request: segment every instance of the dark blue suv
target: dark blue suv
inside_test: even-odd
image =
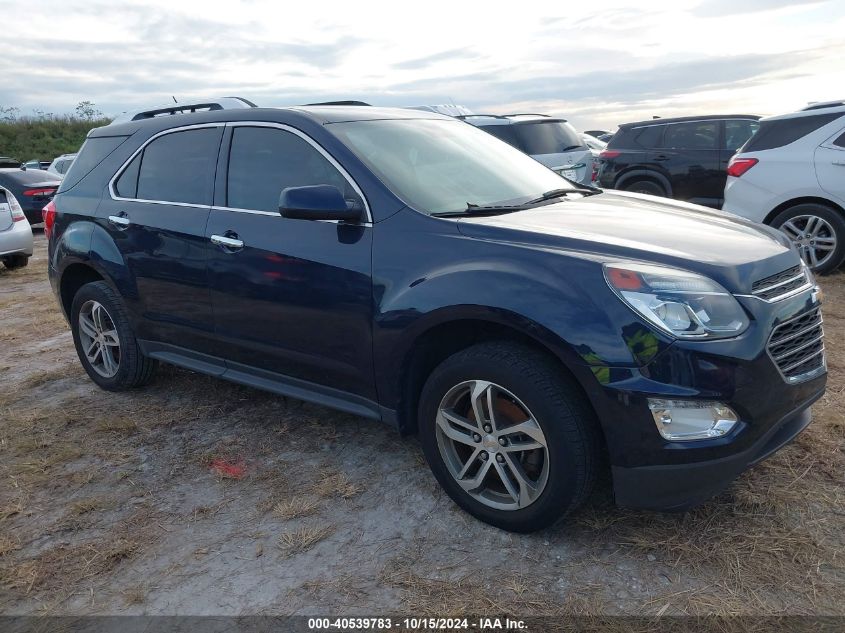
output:
[[[418,111],[355,106],[220,109],[211,104],[204,112],[156,116],[146,114],[92,131],[45,215],[52,285],[70,325],[81,362],[93,381],[108,391],[137,387],[149,381],[160,361],[383,421],[419,437],[433,473],[455,502],[480,519],[508,530],[527,531],[544,527],[577,507],[588,495],[598,471],[609,467],[618,504],[657,509],[684,509],[720,491],[738,474],[787,443],[810,423],[809,407],[824,391],[826,374],[818,287],[785,235],[718,211],[634,193],[611,192],[575,185],[495,137],[453,118]]]

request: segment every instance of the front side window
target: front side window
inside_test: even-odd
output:
[[[554,189],[573,188],[572,184],[525,154],[481,130],[458,121],[427,119],[410,120],[372,120],[329,124],[328,129],[343,142],[404,202],[421,212],[436,213],[465,211],[469,204],[481,206],[500,204],[524,203]]]
[[[132,188],[130,172],[135,168],[132,163],[117,182],[118,193],[122,191],[124,174],[127,176],[125,196],[139,199],[203,205],[211,205],[214,177],[222,128],[215,127],[187,130],[167,134],[154,140],[145,147],[140,158],[134,197],[130,192]]]
[[[267,211],[278,211],[280,194],[284,188],[326,184],[336,186],[348,201],[358,200],[358,196],[347,180],[326,157],[308,142],[294,133],[278,129],[246,126],[234,128],[230,152],[227,185],[227,207]]]
[[[747,142],[759,128],[759,122],[755,120],[745,120],[733,119],[725,121],[725,149],[732,151],[736,150]]]
[[[714,121],[696,122],[672,124],[667,125],[663,139],[662,147],[673,149],[712,150],[718,149],[718,122]]]

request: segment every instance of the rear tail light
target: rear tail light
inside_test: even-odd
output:
[[[13,222],[18,222],[27,219],[18,201],[10,191],[6,190],[6,196],[8,204],[9,205]]]
[[[596,182],[598,178],[599,169],[599,165],[598,161],[594,161],[592,165],[591,182]]]
[[[55,223],[56,215],[56,209],[54,201],[50,201],[42,210],[42,217],[44,224],[44,229],[45,237],[49,240],[51,235],[52,229]]]
[[[603,150],[599,155],[599,159],[610,159],[615,158],[621,155],[621,152],[616,150]]]
[[[735,156],[731,158],[731,159],[727,167],[727,176],[740,177],[758,163],[760,161],[755,158],[739,158]]]
[[[24,196],[34,197],[35,196],[51,196],[55,194],[57,188],[39,188],[26,190],[23,193]]]

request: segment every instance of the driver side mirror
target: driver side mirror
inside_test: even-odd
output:
[[[282,190],[279,201],[279,211],[282,216],[291,219],[318,220],[354,221],[360,220],[362,211],[358,203],[351,208],[338,188],[332,185],[313,185],[311,186],[289,187]]]

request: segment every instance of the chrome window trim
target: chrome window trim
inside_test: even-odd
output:
[[[151,143],[158,138],[168,134],[197,129],[225,127],[225,122],[214,122],[210,123],[195,124],[166,129],[155,134],[146,140],[140,147],[136,149],[117,171],[113,177],[109,180],[108,187],[109,194],[112,200],[126,202],[138,202],[186,207],[204,209],[211,209],[212,205],[208,205],[193,203],[176,202],[159,200],[152,200],[137,198],[128,198],[117,195],[114,187],[115,183],[121,176],[130,163]]]
[[[368,201],[361,188],[341,164],[318,143],[304,132],[287,124],[271,122],[251,121],[226,122],[226,127],[260,127],[283,130],[291,133],[304,140],[315,149],[336,168],[352,187],[362,200],[367,217],[366,221],[353,224],[357,226],[371,226],[373,222],[373,216]],[[279,212],[274,212],[233,207],[213,206],[214,209],[259,214],[274,215],[279,216]],[[323,222],[339,224],[339,220],[327,220]]]
[[[148,203],[204,209],[211,209],[281,217],[277,212],[222,206],[200,204],[124,197],[117,195],[114,185],[131,162],[151,143],[158,138],[168,134],[196,129],[226,127],[264,127],[278,129],[292,133],[306,141],[330,162],[350,184],[363,202],[367,217],[367,221],[356,223],[355,226],[372,226],[373,222],[370,206],[362,190],[348,172],[320,145],[310,137],[301,131],[286,124],[256,121],[239,121],[235,122],[219,122],[196,124],[181,126],[160,131],[149,138],[138,148],[131,155],[121,166],[109,181],[108,188],[111,199],[115,201]],[[340,224],[339,220],[326,220],[322,222]]]
[[[740,121],[759,122],[759,119],[747,118],[726,117],[728,118],[721,118],[699,119],[683,121],[663,122],[659,120],[641,125],[632,126],[630,129],[642,129],[650,127],[687,124],[690,123],[702,123],[713,122],[717,123],[721,121]]]

